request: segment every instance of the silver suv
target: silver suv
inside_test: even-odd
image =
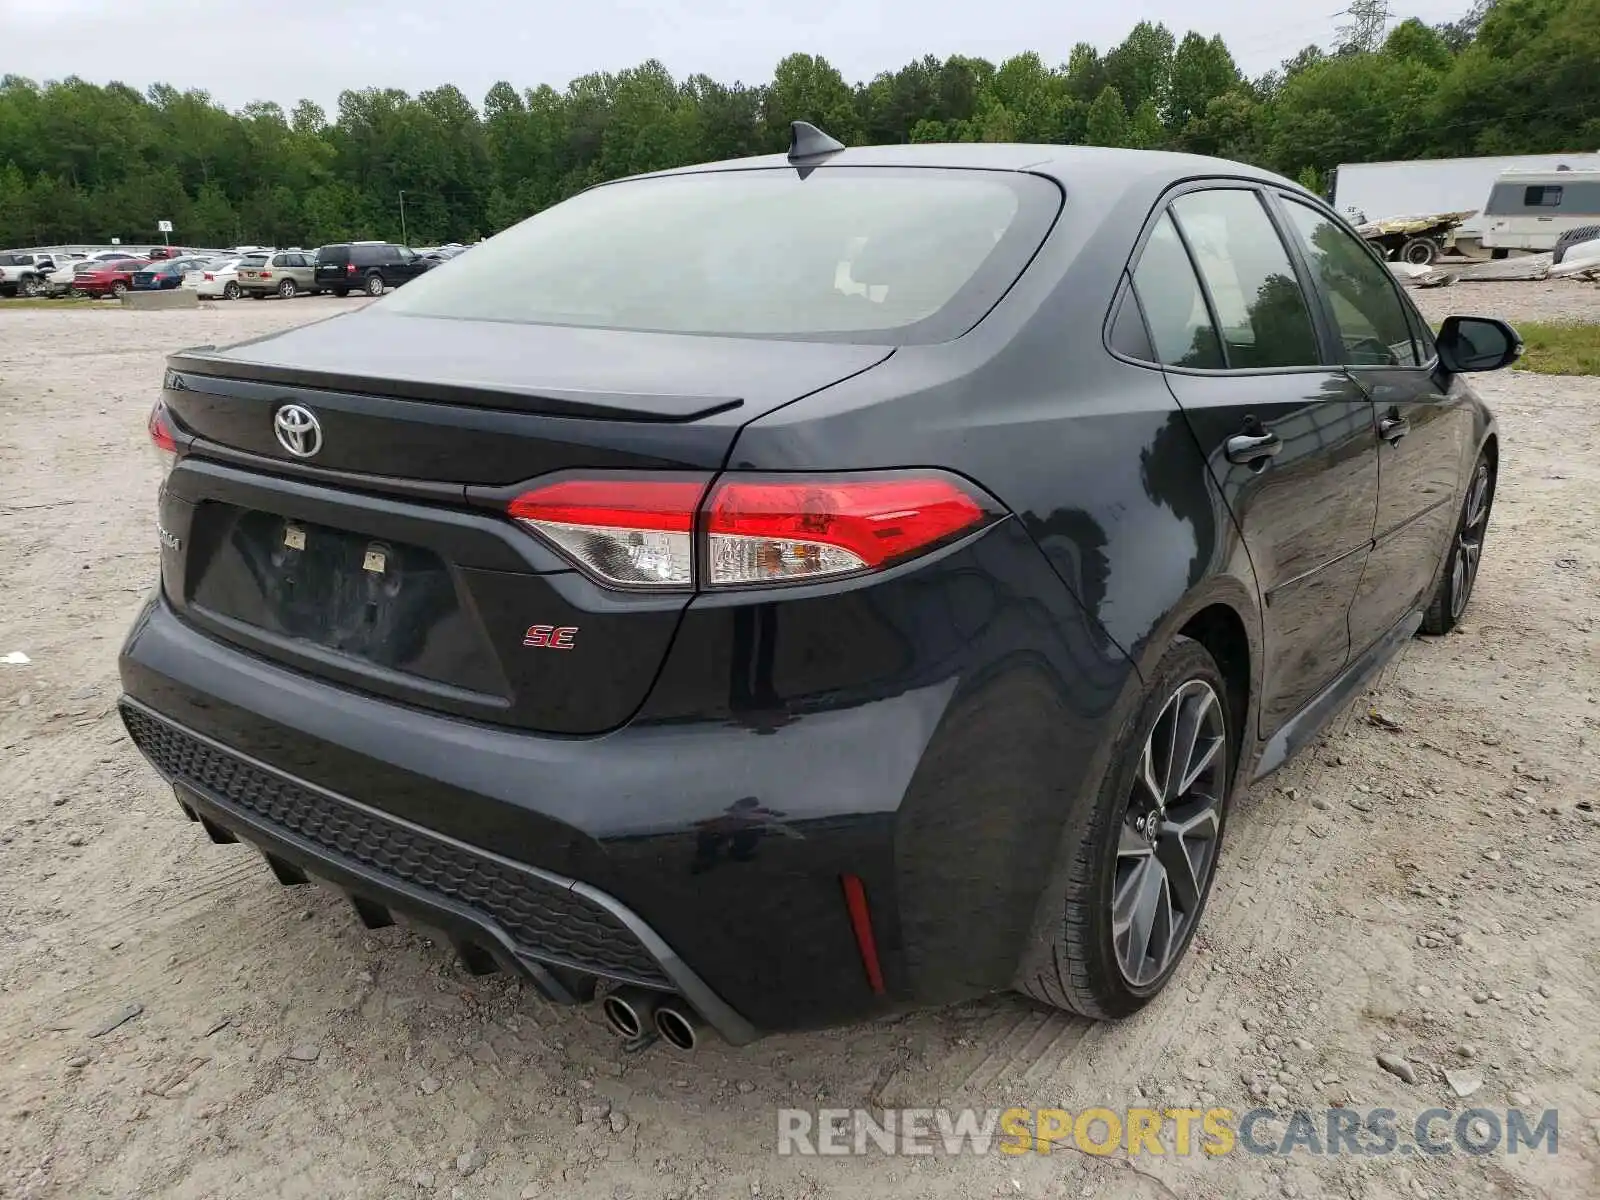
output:
[[[292,250],[277,252],[264,263],[251,259],[241,262],[237,276],[240,291],[258,300],[272,294],[288,299],[304,291],[316,296],[321,290],[314,281],[315,252]]]

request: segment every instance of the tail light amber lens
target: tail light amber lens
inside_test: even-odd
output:
[[[722,476],[706,505],[708,586],[718,587],[802,581],[878,570],[923,553],[988,522],[991,514],[975,492],[952,476],[920,473],[850,476],[828,479]]]

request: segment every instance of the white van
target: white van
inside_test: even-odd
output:
[[[1508,170],[1499,176],[1484,207],[1485,221],[1482,244],[1493,249],[1553,250],[1560,235],[1570,229],[1600,223],[1600,170],[1556,170]]]

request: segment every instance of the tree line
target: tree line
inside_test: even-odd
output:
[[[1028,141],[1185,150],[1259,163],[1321,190],[1339,162],[1600,149],[1600,0],[1481,0],[1457,22],[1433,26],[1412,18],[1390,27],[1386,0],[1355,0],[1330,47],[1310,46],[1262,78],[1246,78],[1222,39],[1142,21],[1107,53],[1081,43],[1056,67],[1032,52],[996,64],[971,56],[927,57],[853,85],[823,57],[799,53],[784,58],[764,85],[722,84],[701,74],[679,81],[659,62],[575,79],[563,90],[495,83],[478,107],[451,84],[417,94],[378,88],[343,92],[331,118],[318,104],[257,102],[231,112],[202,92],[157,84],[142,95],[124,84],[0,78],[0,246],[154,238],[157,219],[174,221],[176,242],[197,245],[318,245],[347,238],[400,238],[402,192],[408,240],[421,245],[483,237],[598,182],[677,165],[783,150],[790,120],[807,119],[848,144],[954,141]]]

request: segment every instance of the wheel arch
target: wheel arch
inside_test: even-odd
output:
[[[1232,729],[1235,779],[1249,777],[1241,768],[1257,751],[1257,708],[1265,670],[1265,657],[1259,608],[1251,586],[1230,575],[1217,575],[1204,580],[1163,616],[1139,648],[1135,658],[1139,675],[1147,680],[1174,640],[1182,635],[1201,643],[1216,661],[1227,683],[1229,712]]]
[[[1249,635],[1243,619],[1234,608],[1220,602],[1210,604],[1189,618],[1179,633],[1200,643],[1217,663],[1225,682],[1235,778],[1245,744],[1244,733],[1249,723],[1251,698],[1257,693],[1253,683],[1253,661]]]

